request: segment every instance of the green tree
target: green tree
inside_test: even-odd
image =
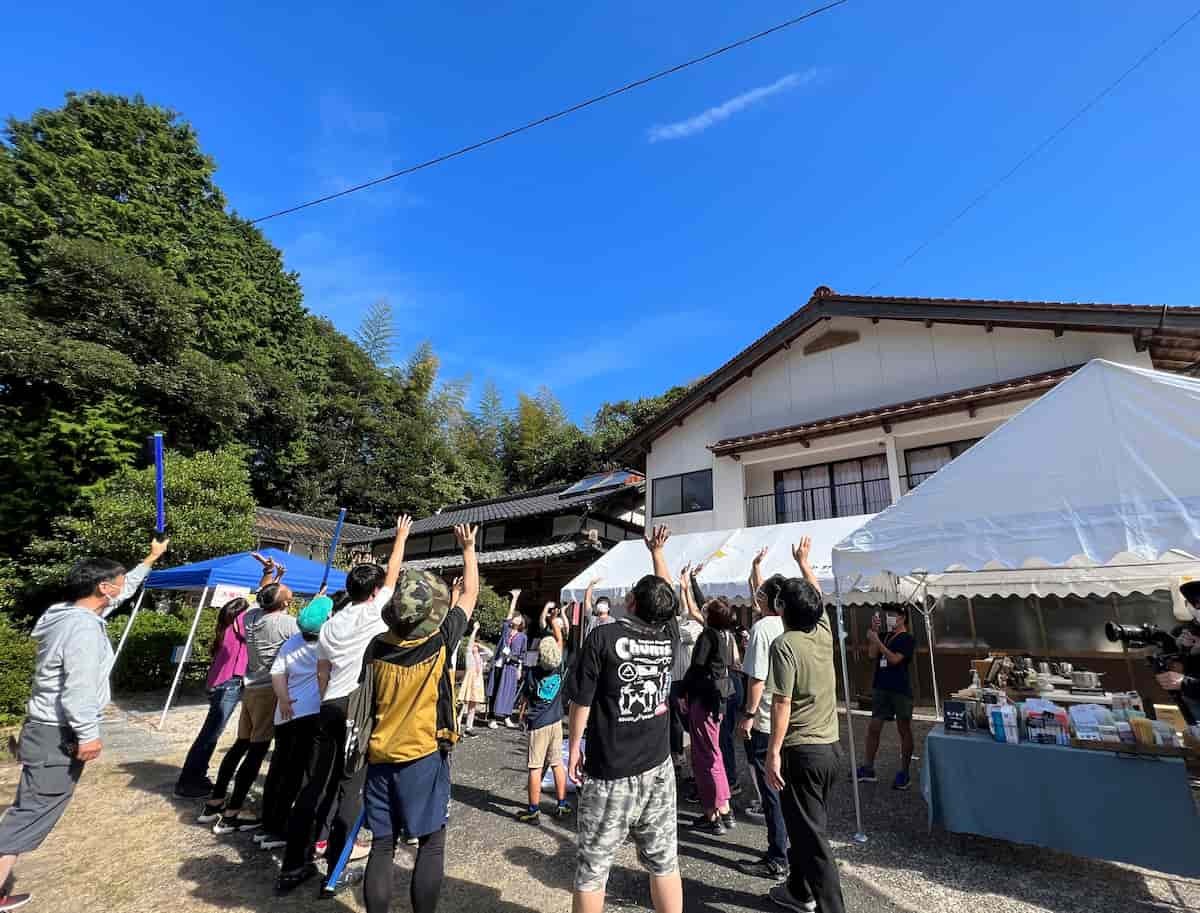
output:
[[[35,539],[0,578],[0,611],[7,611],[15,618],[28,618],[41,612],[55,597],[55,591],[72,562],[88,555],[103,555],[131,566],[144,557],[154,527],[155,509],[153,468],[135,469],[125,467],[92,488],[84,498],[84,508],[76,515],[58,519],[48,536]],[[253,545],[254,502],[243,454],[232,448],[188,457],[168,456],[165,487],[171,543],[168,561],[172,565],[188,563],[248,549]]]

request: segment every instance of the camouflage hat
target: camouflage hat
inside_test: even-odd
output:
[[[401,576],[392,599],[385,611],[384,618],[393,634],[406,638],[416,638],[428,636],[437,630],[450,608],[450,590],[442,579],[429,571],[406,569]]]

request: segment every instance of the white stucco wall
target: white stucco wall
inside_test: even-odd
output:
[[[649,479],[709,468],[714,472],[714,511],[661,518],[681,533],[742,526],[745,495],[769,493],[777,461],[796,457],[795,466],[883,452],[886,435],[878,428],[815,441],[810,449],[760,451],[747,454],[741,464],[728,457],[714,459],[707,446],[721,439],[839,415],[1079,364],[1097,357],[1150,368],[1149,353],[1137,353],[1128,334],[1069,332],[1055,338],[1053,331],[933,324],[883,320],[874,325],[869,319],[839,318],[818,325],[745,378],[654,441],[646,462]],[[983,410],[972,420],[964,412],[896,426],[895,431],[902,473],[904,448],[984,434],[1020,406],[1010,405]],[[803,346],[832,329],[859,332],[858,342],[806,356]]]

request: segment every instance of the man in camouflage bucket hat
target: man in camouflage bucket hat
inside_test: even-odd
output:
[[[454,531],[463,551],[463,585],[455,607],[446,584],[432,573],[406,569],[382,617],[389,630],[372,641],[364,659],[374,692],[374,727],[368,744],[365,798],[366,825],[374,837],[364,887],[366,913],[388,913],[393,885],[393,857],[398,839],[417,838],[418,846],[409,895],[414,913],[432,913],[436,909],[444,875],[445,832],[450,796],[449,752],[458,738],[450,660],[468,626],[480,591],[474,527],[458,526]]]
[[[449,588],[441,578],[429,571],[405,569],[391,601],[383,610],[382,618],[392,634],[402,640],[416,640],[425,638],[437,631],[451,609]]]

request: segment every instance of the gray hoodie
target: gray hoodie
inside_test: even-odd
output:
[[[28,720],[38,723],[69,727],[80,744],[99,738],[101,713],[110,700],[109,676],[113,660],[113,651],[102,615],[71,603],[59,603],[48,608],[35,625],[32,635],[37,643],[37,655],[31,695],[27,707]],[[104,613],[108,614],[132,595],[150,570],[149,566],[140,564],[126,574],[125,588]]]

